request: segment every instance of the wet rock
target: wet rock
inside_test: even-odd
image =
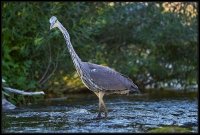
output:
[[[17,107],[5,99],[2,99],[2,106],[3,110],[11,110],[16,108]]]
[[[150,133],[186,133],[191,132],[191,130],[187,128],[180,127],[174,126],[170,126],[168,127],[161,127],[153,129],[148,131]]]

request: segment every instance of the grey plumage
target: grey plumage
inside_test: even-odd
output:
[[[82,62],[82,61],[78,56],[74,50],[72,45],[71,44],[70,37],[67,31],[57,19],[54,15],[53,17],[50,18],[50,29],[57,27],[62,32],[66,42],[66,44],[70,54],[75,67],[82,81],[87,88],[92,91],[98,96],[99,100],[99,110],[98,117],[101,117],[101,111],[103,110],[105,113],[105,117],[107,117],[107,110],[103,100],[103,96],[106,94],[111,94],[115,93],[122,94],[126,94],[130,92],[131,91],[139,92],[138,88],[132,81],[132,80],[118,72],[108,67],[95,64],[87,62]]]
[[[85,62],[84,61],[84,65],[88,71],[91,78],[94,82],[94,83],[100,87],[100,92],[101,90],[105,92],[115,91],[130,90],[134,90],[131,87],[131,86],[135,88],[136,89],[138,89],[136,85],[134,84],[133,84],[132,80],[128,78],[116,71],[108,67],[103,66],[91,63]]]

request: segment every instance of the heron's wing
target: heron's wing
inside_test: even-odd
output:
[[[127,78],[118,72],[110,68],[103,66],[86,62],[88,67],[89,71],[88,71],[92,80],[101,88],[107,90],[125,90],[129,89],[133,82],[128,78]]]

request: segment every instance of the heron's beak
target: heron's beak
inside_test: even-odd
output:
[[[50,30],[54,28],[54,25],[52,23],[50,26]]]

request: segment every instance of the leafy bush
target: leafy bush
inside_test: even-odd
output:
[[[74,79],[75,70],[72,62],[66,47],[64,39],[61,33],[57,30],[49,31],[49,18],[55,14],[61,23],[66,27],[70,34],[72,43],[77,53],[83,61],[88,61],[109,66],[127,75],[137,83],[140,87],[144,87],[148,85],[155,86],[163,86],[164,83],[175,84],[179,83],[183,86],[197,84],[197,14],[197,3],[173,3],[117,2],[115,3],[103,2],[45,2],[41,3],[37,2],[3,2],[2,9],[2,75],[9,85],[9,86],[27,90],[46,89],[50,89],[54,83],[51,81],[60,81],[63,87],[67,85],[62,77],[65,76]],[[73,83],[75,85],[80,83]]]

